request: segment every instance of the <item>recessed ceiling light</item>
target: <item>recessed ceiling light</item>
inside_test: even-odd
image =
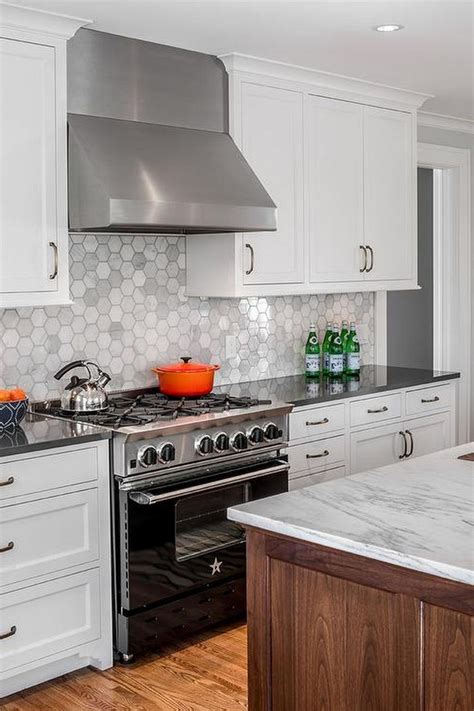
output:
[[[380,25],[375,27],[375,30],[379,32],[394,32],[403,29],[403,25],[393,24],[383,24],[385,25]]]

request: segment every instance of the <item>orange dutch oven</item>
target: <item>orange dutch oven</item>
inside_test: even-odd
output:
[[[174,397],[196,397],[208,394],[212,391],[215,372],[220,369],[219,365],[196,363],[191,363],[191,357],[181,357],[182,363],[168,364],[151,369],[158,377],[160,390],[163,394]]]

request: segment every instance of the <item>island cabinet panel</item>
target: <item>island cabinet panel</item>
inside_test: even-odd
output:
[[[474,618],[464,614],[432,605],[424,605],[424,622],[425,682],[424,686],[425,704],[424,711],[472,711],[474,704],[473,682],[474,684]]]
[[[249,711],[472,711],[473,705],[473,594],[469,585],[327,547],[249,528],[247,533],[248,565]]]
[[[272,559],[270,564],[271,618],[271,695],[273,711],[296,709],[303,711],[418,711],[419,707],[419,661],[418,622],[420,606],[415,599],[351,583],[338,578],[282,561]]]

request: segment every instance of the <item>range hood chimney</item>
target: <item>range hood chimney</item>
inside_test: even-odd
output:
[[[216,58],[89,30],[81,30],[68,47],[69,199],[69,230],[79,232],[105,232],[193,234],[276,230],[276,207],[226,130],[222,74],[224,70]],[[202,76],[206,77],[203,86],[198,86]]]

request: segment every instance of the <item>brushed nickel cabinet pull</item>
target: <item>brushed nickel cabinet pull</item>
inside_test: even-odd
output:
[[[433,397],[435,398],[427,399],[421,399],[421,403],[425,403],[423,404],[437,402],[441,399],[437,396]]]
[[[14,483],[14,478],[13,476],[9,476],[6,480],[0,481],[0,487],[10,485]]]
[[[58,273],[58,248],[56,243],[54,242],[49,242],[49,246],[53,249],[54,257],[54,264],[53,271],[49,276],[49,280],[53,280],[57,277]]]
[[[369,265],[366,269],[366,272],[371,272],[374,266],[374,252],[371,246],[367,244],[366,248],[370,254],[370,267]]]
[[[12,626],[10,629],[10,631],[6,633],[0,635],[0,640],[2,640],[12,636],[16,633],[16,626]]]
[[[321,420],[315,421],[306,421],[306,426],[313,426],[327,424],[329,421],[330,420],[326,417]]]
[[[400,456],[399,454],[399,459],[402,459],[406,457],[407,455],[407,440],[405,432],[401,431],[398,433],[402,436],[404,443],[404,450],[402,454]]]
[[[246,242],[245,246],[250,252],[250,264],[249,269],[246,270],[246,275],[250,275],[254,270],[254,250],[251,244]]]
[[[406,434],[409,435],[410,441],[410,449],[406,456],[408,458],[413,454],[414,448],[414,438],[412,433],[408,430],[405,430]]]
[[[388,411],[388,407],[386,406],[381,407],[383,408],[375,409],[368,409],[367,412],[369,414],[375,414],[382,413]]]
[[[13,549],[14,547],[14,542],[12,541],[10,541],[6,546],[2,547],[0,547],[0,553],[6,552]]]
[[[306,458],[309,459],[325,457],[329,455],[329,451],[328,450],[324,450],[322,453],[316,454],[306,454]]]
[[[359,270],[361,273],[367,271],[367,249],[364,245],[360,245],[360,249],[363,251],[364,257],[364,263],[362,267]]]

